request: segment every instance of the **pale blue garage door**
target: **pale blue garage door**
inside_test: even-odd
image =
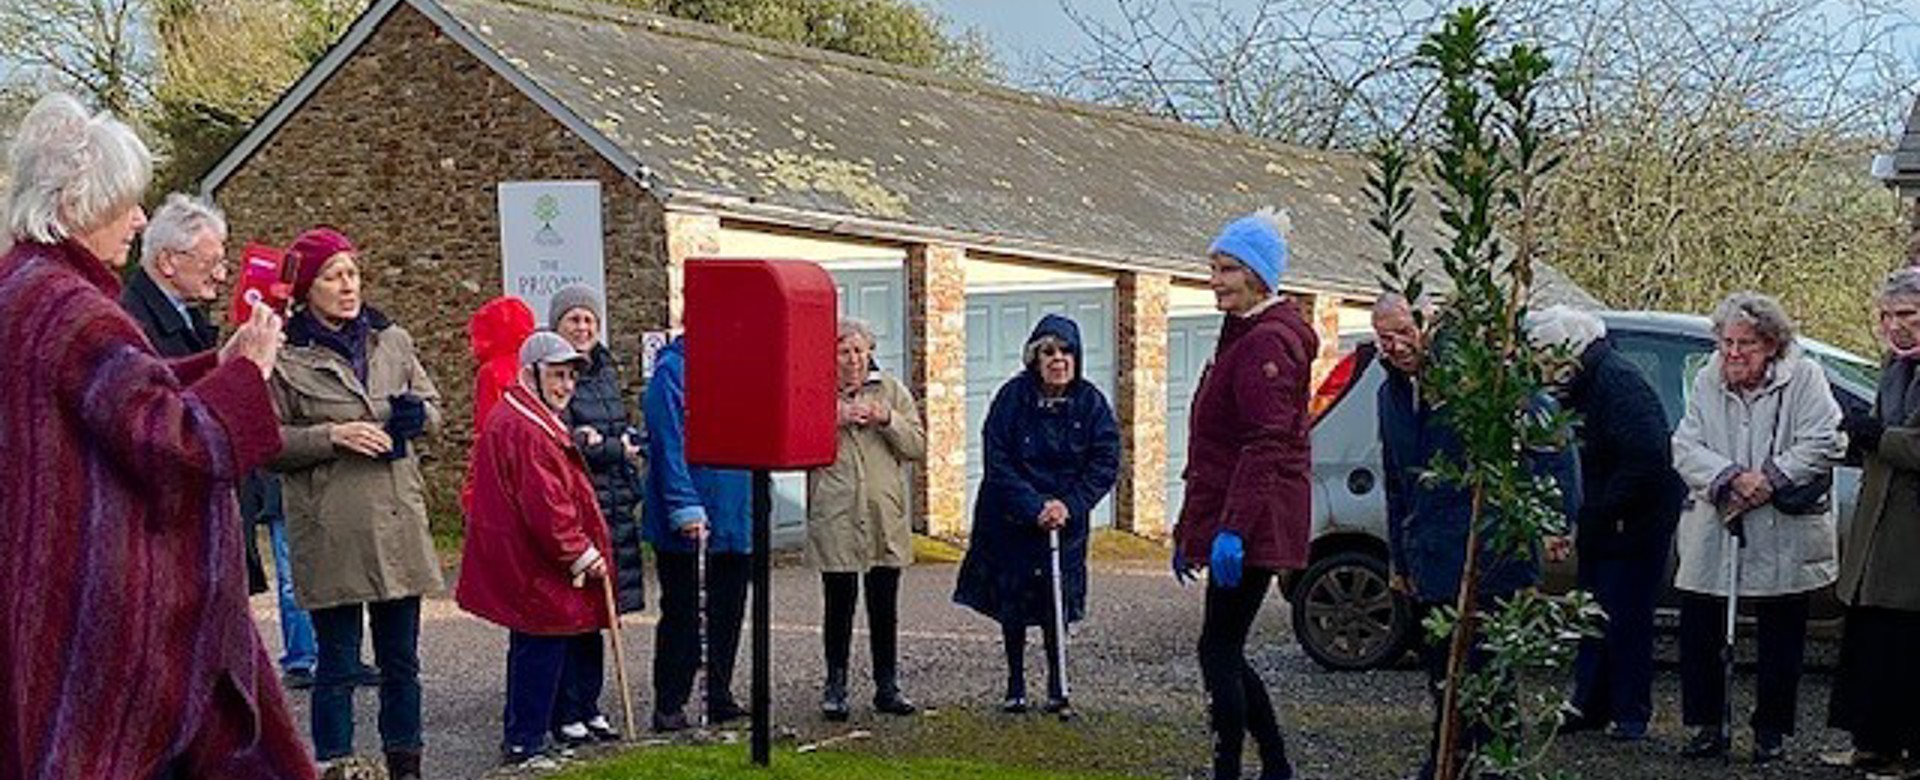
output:
[[[1177,520],[1184,494],[1184,483],[1181,477],[1188,455],[1188,425],[1192,401],[1203,371],[1212,357],[1222,321],[1220,313],[1171,317],[1168,325],[1167,370],[1167,490],[1166,505],[1168,528]]]
[[[1115,371],[1114,328],[1114,297],[1111,289],[1082,289],[1029,290],[968,294],[966,312],[967,365],[967,417],[968,523],[983,470],[981,433],[993,396],[1006,381],[1023,369],[1021,353],[1028,335],[1044,314],[1062,314],[1075,320],[1081,330],[1084,357],[1083,376],[1096,385],[1113,403]],[[1112,499],[1110,495],[1094,511],[1092,521],[1097,526],[1112,525]]]
[[[835,281],[840,313],[864,320],[873,328],[876,338],[875,359],[882,369],[906,382],[907,328],[904,271],[898,268],[883,269],[829,270]],[[776,548],[798,545],[803,540],[806,513],[804,472],[777,473],[774,479],[774,531]]]

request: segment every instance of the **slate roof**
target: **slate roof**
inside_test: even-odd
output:
[[[1113,264],[1203,276],[1205,247],[1216,228],[1234,216],[1268,204],[1290,209],[1294,228],[1291,278],[1298,287],[1371,296],[1383,243],[1367,225],[1366,161],[1355,155],[1309,150],[1168,122],[1123,111],[964,81],[848,56],[772,42],[590,0],[404,0],[443,24],[455,24],[639,167],[645,183],[659,194],[702,193],[815,214],[841,215],[1042,244]],[[1542,273],[1542,300],[1593,305],[1594,299],[1549,268]],[[1414,229],[1416,243],[1438,244],[1437,221],[1423,220]]]

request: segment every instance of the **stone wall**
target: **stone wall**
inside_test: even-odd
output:
[[[513,180],[594,179],[602,182],[606,272],[611,320],[622,329],[610,338],[627,382],[637,391],[639,332],[664,327],[668,320],[665,232],[660,204],[571,132],[408,6],[400,6],[369,41],[213,194],[231,218],[233,245],[253,240],[285,247],[303,228],[322,223],[336,226],[360,244],[368,301],[411,331],[422,349],[422,360],[442,392],[448,426],[429,451],[433,510],[442,521],[458,515],[453,502],[471,435],[471,388],[473,372],[465,328],[470,313],[502,289],[496,184]]]
[[[928,444],[927,462],[914,472],[914,506],[924,507],[925,532],[948,539],[966,535],[967,449],[965,283],[965,252],[961,248],[935,245],[910,246],[906,263],[911,388],[925,415]]]
[[[1150,537],[1163,537],[1172,527],[1166,504],[1167,442],[1168,302],[1171,278],[1162,274],[1123,273],[1116,285],[1117,368],[1116,411],[1121,434],[1122,454],[1120,474],[1116,489],[1116,525],[1123,530]]]

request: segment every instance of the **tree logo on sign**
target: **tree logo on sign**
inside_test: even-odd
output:
[[[558,200],[552,194],[542,194],[536,200],[533,207],[533,216],[541,225],[534,237],[534,244],[546,247],[556,247],[564,244],[564,240],[551,224],[558,219],[561,213]]]

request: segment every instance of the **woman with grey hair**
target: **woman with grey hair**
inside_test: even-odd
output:
[[[1612,348],[1603,320],[1591,313],[1557,305],[1540,310],[1528,318],[1528,336],[1539,347],[1564,349],[1568,362],[1552,371],[1555,393],[1576,417],[1582,482],[1581,503],[1573,519],[1579,588],[1593,594],[1608,616],[1604,635],[1582,640],[1574,665],[1575,687],[1566,708],[1562,732],[1609,728],[1608,735],[1619,742],[1644,740],[1653,714],[1652,697],[1655,606],[1686,488],[1673,468],[1667,419],[1658,395],[1640,371]]]
[[[1695,731],[1682,753],[1690,757],[1721,757],[1729,748],[1724,712],[1727,695],[1721,662],[1725,642],[1723,620],[1734,556],[1739,556],[1737,597],[1754,606],[1758,617],[1759,645],[1753,759],[1759,763],[1783,758],[1786,738],[1794,732],[1810,594],[1834,581],[1837,573],[1835,519],[1828,496],[1832,467],[1844,453],[1845,441],[1838,429],[1841,413],[1822,368],[1796,346],[1794,324],[1775,299],[1757,293],[1741,291],[1721,301],[1711,316],[1719,347],[1693,380],[1687,409],[1671,441],[1675,465],[1691,494],[1677,530],[1679,564],[1674,586],[1681,591],[1681,666],[1684,723]]]
[[[126,125],[108,114],[91,114],[71,96],[52,93],[32,107],[13,137],[3,239],[11,245],[0,264],[0,422],[0,550],[0,681],[0,777],[135,777],[312,778],[316,770],[297,734],[248,605],[235,486],[248,471],[265,463],[282,446],[265,379],[275,368],[282,327],[276,314],[261,306],[224,346],[180,359],[163,359],[116,300],[131,245],[147,220],[139,204],[152,173],[149,151]]]
[[[807,473],[807,558],[821,573],[824,596],[824,646],[827,674],[821,706],[827,720],[845,720],[849,714],[847,690],[851,636],[861,580],[865,580],[875,711],[896,715],[912,715],[918,708],[901,693],[898,681],[897,602],[901,572],[914,561],[908,505],[908,464],[925,460],[925,433],[912,395],[898,379],[882,371],[874,361],[875,336],[867,324],[857,319],[841,319],[836,354],[838,402],[837,457],[833,464]]]
[[[1049,669],[1046,711],[1065,719],[1073,717],[1063,676],[1060,628],[1083,617],[1087,586],[1086,557],[1091,512],[1116,483],[1120,448],[1117,424],[1105,396],[1083,376],[1083,354],[1078,325],[1064,316],[1049,314],[1042,318],[1027,341],[1025,369],[1001,387],[993,399],[982,432],[984,474],[974,504],[970,542],[958,576],[954,600],[996,621],[1002,628],[1008,675],[1003,712],[1028,712],[1024,657],[1028,628],[1041,626]],[[1052,532],[1059,532],[1059,569],[1054,570],[1049,544]],[[1064,614],[1056,614],[1052,578],[1058,577]]]
[[[1878,328],[1886,353],[1876,403],[1871,412],[1850,414],[1842,425],[1849,437],[1849,460],[1857,459],[1863,467],[1859,496],[1841,563],[1836,595],[1846,607],[1838,675],[1832,693],[1828,723],[1852,734],[1853,751],[1828,758],[1834,763],[1875,772],[1912,772],[1920,758],[1920,676],[1912,662],[1920,652],[1920,528],[1920,504],[1911,499],[1920,492],[1920,312],[1920,268],[1902,268],[1887,276],[1877,297]]]

